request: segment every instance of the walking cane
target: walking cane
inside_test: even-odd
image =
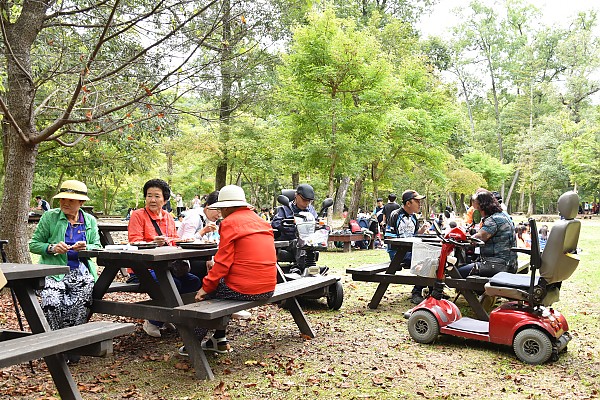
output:
[[[23,321],[18,306],[16,295],[13,288],[10,287],[11,294],[20,330],[24,331]],[[7,263],[7,256],[3,245],[8,244],[8,240],[0,240],[0,251],[3,263]],[[32,361],[30,359],[29,364],[32,373],[35,374]]]

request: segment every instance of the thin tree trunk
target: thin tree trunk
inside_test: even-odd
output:
[[[355,219],[357,215],[359,203],[363,192],[364,187],[365,175],[361,174],[356,177],[353,188],[350,205],[347,215],[344,221],[343,226],[348,226],[350,219]]]
[[[342,215],[347,191],[351,179],[347,176],[343,176],[339,184],[338,189],[336,193],[333,209],[333,214],[337,217]]]
[[[514,175],[506,198],[503,198],[504,203],[508,209],[512,194],[513,191],[516,183],[517,182],[520,171],[521,170],[517,169]]]
[[[219,119],[220,129],[220,144],[222,155],[217,166],[215,176],[215,189],[218,190],[227,184],[226,180],[228,166],[227,147],[230,135],[231,99],[231,93],[233,81],[232,75],[231,52],[229,45],[231,37],[230,4],[230,0],[224,0],[223,8],[224,12],[223,18],[222,37],[222,45],[220,62],[221,76],[221,93]]]

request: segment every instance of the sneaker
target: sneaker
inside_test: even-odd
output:
[[[411,303],[415,304],[416,305],[420,304],[424,299],[422,296],[417,293],[413,293],[411,297]]]
[[[206,351],[211,351],[216,352],[221,354],[231,352],[231,348],[226,338],[217,338],[212,337],[201,343],[202,349]]]
[[[149,336],[158,338],[161,337],[161,333],[159,327],[151,323],[147,320],[145,320],[142,327],[143,327],[144,332],[146,332]]]
[[[188,354],[186,349],[185,346],[181,346],[178,350],[178,354],[185,357],[189,357],[189,354]]]
[[[236,312],[231,315],[231,318],[234,319],[242,320],[246,320],[251,318],[251,313],[247,311],[243,310]]]
[[[177,330],[176,326],[172,323],[168,322],[169,323],[165,323],[163,326],[164,329],[169,331],[173,331],[173,332],[177,331]]]

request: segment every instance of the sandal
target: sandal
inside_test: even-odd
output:
[[[222,354],[227,353],[232,351],[230,346],[226,337],[220,338],[216,338],[212,335],[210,338],[203,342],[201,344],[202,349],[206,351],[211,351]]]

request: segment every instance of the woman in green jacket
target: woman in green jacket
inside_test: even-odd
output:
[[[82,182],[74,180],[66,180],[61,186],[59,194],[55,196],[60,202],[60,208],[52,209],[42,215],[29,245],[30,252],[41,255],[40,264],[67,265],[71,268],[68,274],[46,277],[45,286],[40,292],[42,308],[52,330],[54,330],[85,323],[92,300],[92,289],[97,276],[96,266],[88,259],[79,258],[78,254],[80,250],[101,248],[96,219],[91,215],[83,212],[80,208],[88,198],[86,185]]]

